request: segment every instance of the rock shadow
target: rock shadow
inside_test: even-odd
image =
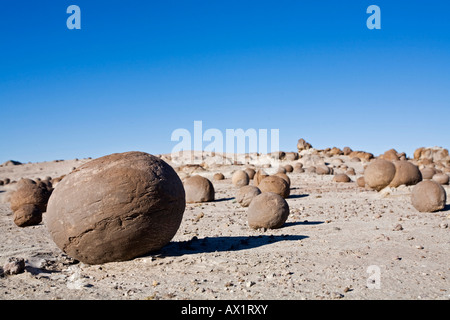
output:
[[[193,237],[193,239],[186,241],[172,242],[170,243],[160,250],[149,254],[150,255],[173,256],[180,256],[188,254],[209,253],[215,252],[234,251],[245,250],[254,248],[281,241],[295,241],[302,240],[309,237],[300,235],[259,235],[257,236],[231,236],[207,237],[200,239]]]
[[[308,197],[310,195],[308,194],[292,194],[288,196],[287,199],[291,199],[300,198]]]
[[[325,223],[322,221],[298,221],[296,222],[286,222],[283,227],[286,227],[298,225],[317,225]]]
[[[210,202],[221,202],[226,201],[233,200],[236,198],[234,197],[228,197],[230,198],[224,198],[216,199],[213,201]]]

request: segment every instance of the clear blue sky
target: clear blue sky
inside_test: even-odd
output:
[[[170,152],[177,143],[170,140],[172,131],[180,127],[193,131],[194,120],[202,120],[204,129],[280,129],[280,150],[293,151],[299,138],[304,138],[317,148],[348,146],[378,154],[392,147],[410,154],[420,146],[450,146],[450,2],[441,0],[419,1],[344,0],[322,1],[209,0],[119,1],[55,0],[25,1],[2,1],[0,10],[0,163],[10,159],[27,162],[102,156],[110,153],[138,150],[155,154]],[[81,7],[81,30],[68,30],[66,9],[71,3]],[[368,30],[366,8],[373,3],[381,8],[381,30]]]

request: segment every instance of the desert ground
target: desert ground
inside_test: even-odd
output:
[[[79,262],[66,255],[52,241],[45,224],[45,212],[39,225],[21,228],[14,224],[9,198],[15,187],[15,182],[0,187],[0,267],[11,257],[25,258],[26,267],[24,273],[0,276],[0,300],[33,299],[83,299],[218,300],[230,300],[365,299],[417,299],[450,300],[450,208],[448,199],[444,210],[432,213],[421,213],[412,206],[410,198],[413,186],[387,187],[380,192],[356,186],[356,178],[363,176],[365,161],[353,161],[349,156],[341,155],[312,157],[306,153],[297,160],[282,160],[281,165],[302,163],[305,169],[319,159],[334,168],[335,173],[345,169],[344,165],[355,170],[356,175],[350,175],[352,182],[338,183],[333,181],[333,174],[321,175],[306,171],[288,173],[291,183],[291,195],[285,200],[289,203],[290,214],[285,224],[280,229],[256,230],[249,228],[247,221],[247,208],[242,207],[235,199],[238,188],[231,183],[232,173],[250,165],[223,164],[215,166],[212,155],[200,166],[181,166],[166,156],[167,162],[177,169],[182,179],[191,174],[201,175],[211,180],[215,189],[215,201],[187,205],[180,228],[170,243],[160,250],[129,261],[90,265]],[[90,160],[76,159],[5,166],[0,167],[0,179],[8,178],[15,181],[25,178],[61,177]],[[216,181],[212,177],[217,171],[226,175],[224,180]],[[276,165],[263,169],[270,174],[276,172]],[[450,188],[447,184],[445,188],[448,195]]]

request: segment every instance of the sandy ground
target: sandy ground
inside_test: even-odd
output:
[[[0,186],[0,267],[11,257],[23,257],[27,263],[25,273],[0,277],[0,299],[182,299],[235,300],[284,299],[450,299],[450,206],[438,213],[418,213],[410,203],[411,186],[377,192],[357,187],[356,183],[334,183],[331,175],[319,175],[312,173],[288,173],[291,180],[291,196],[286,199],[290,207],[290,215],[285,225],[277,230],[252,230],[247,226],[246,211],[234,198],[238,189],[231,184],[231,172],[244,167],[232,165],[207,169],[197,173],[210,178],[217,172],[223,172],[227,179],[213,182],[216,192],[216,201],[202,204],[188,204],[180,228],[171,243],[161,250],[130,261],[109,263],[101,265],[87,265],[73,260],[56,247],[49,235],[44,222],[37,226],[22,228],[15,226],[8,202],[9,193],[14,190],[14,185]],[[22,177],[35,178],[55,177],[65,174],[89,160],[81,159],[0,167],[0,179],[18,180]],[[357,175],[351,177],[354,182],[363,172],[362,163],[350,162],[346,156],[339,156],[350,167],[355,167]],[[445,186],[448,195],[450,188]]]

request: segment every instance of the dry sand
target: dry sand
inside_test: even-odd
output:
[[[91,265],[76,262],[59,250],[50,238],[44,222],[34,227],[20,228],[14,224],[8,198],[15,185],[0,186],[0,266],[4,265],[9,257],[23,257],[27,263],[25,273],[0,277],[0,299],[206,299],[210,300],[311,299],[450,299],[450,227],[450,212],[448,204],[444,211],[433,213],[418,213],[410,202],[411,187],[402,187],[375,192],[357,187],[355,181],[363,172],[362,162],[351,162],[346,156],[338,156],[350,167],[354,167],[357,174],[351,183],[334,183],[331,175],[319,175],[308,173],[288,173],[291,180],[291,195],[287,200],[290,207],[290,215],[284,227],[276,230],[252,230],[247,226],[246,211],[234,199],[237,189],[231,183],[232,172],[243,167],[234,165],[216,167],[212,165],[198,173],[211,179],[216,190],[216,201],[202,204],[188,204],[179,230],[172,242],[161,250],[130,261]],[[89,160],[81,159],[0,167],[0,179],[18,180],[23,177],[32,178],[59,177]],[[371,267],[380,270],[379,283],[369,281]],[[222,181],[212,181],[215,172],[223,172],[226,178]],[[450,190],[449,186],[444,186],[448,195]]]

